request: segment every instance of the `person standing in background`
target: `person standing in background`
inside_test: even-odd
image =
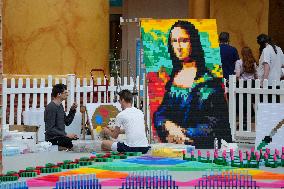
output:
[[[281,48],[277,46],[274,44],[269,36],[265,34],[260,34],[257,38],[257,42],[259,45],[259,51],[260,57],[259,62],[258,77],[260,80],[262,85],[264,79],[268,79],[268,85],[270,86],[272,85],[272,81],[277,80],[275,81],[279,82],[282,74],[281,66],[282,68],[284,65],[284,56]]]
[[[229,33],[227,32],[221,32],[219,36],[220,49],[221,59],[223,72],[223,76],[228,82],[229,78],[229,75],[234,75],[235,65],[236,61],[239,60],[239,57],[237,49],[229,44]]]
[[[256,72],[257,68],[257,64],[252,52],[252,50],[248,47],[243,47],[241,53],[242,59],[236,61],[235,67],[235,71],[237,79],[237,87],[239,87],[239,79],[243,79],[243,87],[246,88],[247,86],[247,80],[251,79],[252,80],[251,85],[252,88],[255,88],[255,79],[257,79],[257,74]],[[243,94],[243,128],[246,132],[247,128],[247,94]],[[253,104],[255,100],[254,95],[251,95],[251,114],[250,116],[254,117],[255,115],[254,106]],[[236,97],[237,95],[237,102],[235,103],[239,104],[239,95],[237,92]],[[239,108],[237,105],[237,114],[239,117]]]
[[[256,74],[257,65],[256,61],[252,53],[252,50],[248,47],[244,47],[241,52],[242,58],[242,59],[236,61],[235,67],[235,71],[237,79],[241,79],[245,80],[252,79],[257,79],[257,72]]]

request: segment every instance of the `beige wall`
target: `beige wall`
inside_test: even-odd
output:
[[[74,0],[4,0],[3,13],[4,68],[4,73],[7,74],[60,75],[74,73],[82,76],[85,75],[89,76],[89,71],[93,68],[101,68],[108,69],[109,31],[109,2],[105,0],[86,0],[82,1]]]
[[[240,54],[241,47],[248,46],[253,49],[254,55],[258,60],[258,46],[256,41],[256,37],[261,33],[268,33],[268,20],[269,4],[269,0],[214,0],[210,0],[210,18],[214,18],[217,19],[218,34],[222,31],[226,31],[230,33],[231,39],[231,44],[237,48]]]
[[[123,18],[156,18],[154,19],[161,18],[188,18],[188,0],[129,0],[124,0],[123,9]],[[136,49],[136,38],[140,37],[140,31],[138,23],[133,23],[122,26],[122,32],[123,36],[122,43],[122,54],[123,58],[127,58],[127,51],[128,49],[128,54],[132,67],[132,72],[136,73],[135,67],[136,61],[135,51]],[[124,63],[123,75],[130,74],[130,69],[127,69],[126,63]]]

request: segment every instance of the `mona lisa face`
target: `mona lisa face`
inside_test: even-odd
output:
[[[171,32],[171,42],[173,50],[176,56],[179,60],[183,60],[189,56],[191,52],[191,48],[190,37],[186,30],[181,28],[182,27],[175,27]]]

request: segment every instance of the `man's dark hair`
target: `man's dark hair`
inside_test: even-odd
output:
[[[219,42],[222,43],[228,43],[229,41],[229,33],[227,32],[221,32],[219,36]]]
[[[63,93],[66,89],[67,91],[67,89],[66,85],[62,84],[57,84],[53,86],[51,95],[53,96],[51,97],[57,97],[57,95]]]
[[[126,102],[129,103],[133,103],[133,94],[128,90],[123,90],[121,91],[117,94],[121,97],[119,98],[122,99]]]

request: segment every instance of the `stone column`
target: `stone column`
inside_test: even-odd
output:
[[[3,61],[2,54],[3,50],[2,45],[3,44],[2,41],[2,2],[3,4],[2,0],[0,0],[0,173],[1,175],[3,170],[2,155],[2,151],[3,147],[2,142],[2,95],[3,91],[2,91],[3,73]]]
[[[206,19],[210,18],[210,0],[189,0],[189,18],[196,19]]]

